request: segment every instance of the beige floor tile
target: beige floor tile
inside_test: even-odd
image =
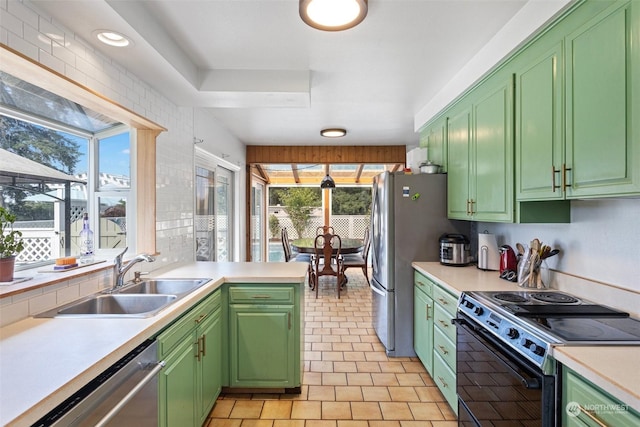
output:
[[[400,421],[370,421],[369,423],[369,427],[400,427]]]
[[[333,372],[333,362],[329,361],[312,361],[311,360],[310,371],[315,372]]]
[[[212,412],[211,412],[210,416],[217,418],[228,418],[235,403],[235,400],[221,400],[217,400]]]
[[[420,401],[425,402],[442,402],[445,400],[442,394],[436,386],[431,386],[427,387],[416,387],[415,390],[419,397]]]
[[[334,364],[333,369],[334,367],[334,372],[357,372],[357,367],[355,362],[351,361],[335,361]]]
[[[305,427],[305,420],[274,420],[273,427]]]
[[[387,391],[388,390],[391,397],[392,401],[399,402],[419,402],[419,398],[413,387],[405,387],[401,386],[399,387],[387,387]]]
[[[240,419],[210,419],[209,423],[206,427],[241,427],[242,421],[244,420]]]
[[[278,401],[265,401],[262,410],[260,417],[262,419],[289,419],[291,414],[292,406],[292,401],[276,400]]]
[[[335,386],[335,393],[336,401],[362,401],[363,399],[362,390],[360,386]]]
[[[325,420],[336,419],[340,419],[345,420],[352,419],[351,411],[351,407],[349,402],[334,402],[322,401],[322,419]]]
[[[369,338],[365,336],[355,335],[351,335],[347,333],[348,334],[344,334],[340,335],[340,341],[346,343],[359,343],[365,338]]]
[[[380,363],[381,362],[373,362],[360,361],[356,362],[356,364],[359,373],[360,372],[364,372],[377,373],[381,372]]]
[[[351,402],[351,408],[352,418],[355,420],[382,420],[382,415],[379,404],[376,402]]]
[[[402,362],[390,361],[380,361],[379,363],[378,361],[381,371],[381,372],[404,373],[405,373],[405,370]]]
[[[437,402],[437,404],[443,415],[445,420],[456,420],[457,418],[455,414],[452,410],[451,408],[446,401],[444,402]]]
[[[312,350],[315,351],[329,351],[333,350],[332,345],[331,343],[315,342],[313,343],[312,344]]]
[[[384,353],[378,352],[367,352],[365,354],[368,361],[387,361],[389,360],[388,356]]]
[[[337,427],[337,422],[334,420],[310,420],[306,422],[305,427]]]
[[[305,420],[320,419],[321,417],[321,401],[294,401],[292,406],[291,419],[301,419]]]
[[[236,402],[233,408],[229,417],[230,418],[255,419],[259,418],[261,413],[264,402],[262,401],[241,400]]]
[[[335,351],[325,351],[323,352],[322,353],[322,360],[325,361],[344,361],[343,352]]]
[[[322,372],[305,372],[303,376],[303,383],[309,385],[322,385]]]
[[[331,386],[309,386],[308,398],[309,400],[326,401],[335,401],[335,387]]]
[[[391,373],[372,373],[371,375],[374,385],[379,386],[399,386],[399,383],[395,374]]]
[[[412,413],[415,420],[444,420],[444,417],[437,404],[435,403],[425,403],[409,402],[409,407]]]
[[[248,419],[244,419],[241,424],[241,427],[273,427],[273,420],[260,420]]]
[[[425,367],[423,366],[421,362],[417,361],[410,361],[406,362],[402,362],[405,372],[420,373],[425,373],[426,371]]]
[[[347,351],[353,351],[353,343],[347,342],[341,342],[337,343],[332,343],[332,348],[328,350],[344,352]]]
[[[430,424],[432,424],[432,427],[458,427],[458,425],[457,421],[434,421]]]
[[[370,352],[374,351],[372,346],[371,343],[366,343],[358,342],[356,343],[352,343],[353,350],[355,351]]]
[[[368,427],[368,422],[366,421],[352,420],[338,420],[337,423],[337,427]]]
[[[422,420],[418,421],[409,421],[403,420],[405,421],[400,421],[400,426],[403,427],[432,427],[432,423],[431,422]]]
[[[383,418],[386,420],[412,420],[414,419],[410,409],[407,403],[403,402],[380,402],[380,406],[382,411]]]
[[[417,373],[397,373],[396,377],[400,386],[415,386],[420,387],[425,385],[423,381],[421,376]]]
[[[322,385],[331,385],[335,386],[340,385],[347,385],[346,373],[336,372],[331,373],[322,373]]]
[[[377,387],[372,386],[368,387],[362,387],[363,400],[368,401],[372,401],[376,402],[391,401],[391,398],[387,387]]]
[[[343,355],[345,361],[366,361],[365,352],[354,351],[352,352],[344,352]]]
[[[371,377],[372,374],[368,373],[347,373],[347,379],[348,385],[370,386],[373,385],[373,381]]]

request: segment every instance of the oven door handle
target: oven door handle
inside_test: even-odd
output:
[[[527,378],[521,375],[518,371],[519,370],[514,364],[503,357],[501,352],[496,348],[479,333],[471,328],[472,325],[468,323],[465,319],[457,318],[452,319],[452,323],[457,323],[459,327],[466,329],[468,333],[471,333],[478,341],[482,345],[498,359],[521,383],[526,389],[540,389],[541,387],[540,381],[536,378]]]

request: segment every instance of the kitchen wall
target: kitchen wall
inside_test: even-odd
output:
[[[549,267],[565,273],[631,290],[640,293],[640,219],[640,198],[614,199],[580,200],[571,202],[571,224],[508,224],[478,223],[478,232],[488,231],[495,234],[499,245],[508,244],[515,248],[515,243],[519,242],[528,245],[533,238],[537,237],[544,243],[561,250],[560,254],[548,260]]]
[[[147,84],[140,78],[107,57],[96,51],[85,41],[42,12],[28,1],[0,0],[0,41],[30,58],[99,93],[127,108],[167,128],[157,139],[157,248],[162,254],[153,265],[154,269],[176,262],[194,260],[194,228],[193,224],[194,196],[194,137],[205,140],[207,149],[218,155],[217,151],[223,151],[230,156],[225,160],[244,166],[244,144],[215,125],[215,119],[206,112],[176,105]],[[55,34],[64,38],[64,46],[50,39],[46,34]],[[196,120],[208,125],[199,127],[197,135],[193,132]],[[238,191],[240,205],[244,207],[244,191]],[[240,222],[244,225],[244,210],[240,214]]]

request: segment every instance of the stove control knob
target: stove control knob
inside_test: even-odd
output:
[[[534,343],[530,340],[526,338],[523,338],[520,342],[521,345],[526,348],[529,349]]]
[[[470,308],[469,309],[473,307],[474,305],[473,303],[469,301],[465,301],[464,303],[466,308]]]
[[[518,338],[519,334],[518,330],[514,328],[508,328],[506,332],[506,334],[510,339],[514,339]]]
[[[539,356],[543,356],[545,352],[545,351],[544,347],[534,344],[532,344],[530,348],[531,351],[535,354]]]
[[[476,307],[473,311],[475,315],[479,316],[483,313],[483,309],[480,307]]]

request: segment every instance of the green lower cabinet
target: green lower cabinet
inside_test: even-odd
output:
[[[425,291],[424,286],[426,286],[416,279],[414,286],[414,349],[418,357],[429,373],[433,375],[433,331],[434,307],[432,298]],[[416,277],[420,274],[416,272]],[[424,278],[421,279],[424,283]]]
[[[290,388],[300,386],[296,381],[296,364],[294,360],[296,355],[294,326],[294,306],[244,305],[232,304],[229,311],[230,333],[229,339],[230,387],[259,387]]]
[[[220,292],[215,292],[175,322],[157,337],[159,344],[159,356],[166,364],[159,377],[159,426],[164,427],[198,427],[203,424],[221,390],[222,384],[222,323],[220,299]]]
[[[562,421],[561,425],[567,427],[599,427],[604,426],[627,427],[636,427],[640,425],[640,414],[629,406],[613,397],[570,369],[563,367],[562,401],[561,416]]]

